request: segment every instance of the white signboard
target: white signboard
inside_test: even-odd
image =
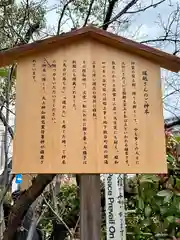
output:
[[[126,235],[125,218],[125,214],[124,193],[124,175],[122,174],[106,174],[104,175],[105,179],[105,187],[106,207],[106,218],[107,236],[107,240],[113,239],[118,240],[126,240]]]

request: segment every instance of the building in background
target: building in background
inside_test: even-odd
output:
[[[165,119],[165,124],[170,124],[174,122],[177,122],[179,119],[179,123],[176,125],[169,128],[168,127],[168,131],[169,131],[175,136],[180,136],[180,116],[176,116],[178,117],[173,117]]]

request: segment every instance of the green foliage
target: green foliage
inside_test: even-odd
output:
[[[70,226],[74,224],[76,224],[79,214],[79,208],[80,208],[79,204],[79,200],[77,197],[77,190],[76,185],[63,185],[60,190],[60,192],[58,196],[60,200],[58,205],[60,214],[64,221]]]
[[[0,8],[0,29],[1,27],[0,36],[0,49],[12,47],[15,44],[21,41],[25,36],[29,27],[38,22],[40,22],[40,26],[39,31],[45,26],[45,4],[40,4],[36,1],[30,0],[27,5],[26,1],[17,1],[20,3],[14,3]]]
[[[180,165],[177,160],[175,147],[177,142],[171,135],[167,135],[167,152],[168,174],[162,174],[152,175],[140,174],[128,179],[128,186],[132,193],[126,198],[126,210],[130,209],[135,211],[127,212],[126,216],[127,232],[127,239],[144,240],[164,239],[163,240],[176,238],[180,237]],[[77,189],[76,185],[64,185],[60,187],[60,192],[58,195],[58,214],[70,228],[76,225],[79,215],[79,199],[77,195]],[[41,222],[42,227],[51,233],[52,230],[52,222],[46,219],[52,219],[54,216],[49,209],[45,214],[45,218]],[[106,240],[106,232],[105,209],[102,208],[102,226],[101,230],[102,234],[101,238]],[[104,186],[102,183],[102,199],[104,199]]]
[[[162,239],[172,239],[172,237],[176,237],[176,238],[180,236],[180,164],[177,160],[176,153],[176,146],[177,140],[170,135],[166,133],[167,152],[168,174],[148,175],[139,175],[134,178],[134,184],[137,189],[138,194],[130,200],[136,202],[135,214],[128,214],[127,220],[127,231],[135,234],[134,239],[155,239],[155,236],[163,236]]]
[[[3,103],[4,102],[6,98],[7,86],[7,81],[9,77],[9,72],[11,71],[7,68],[0,68],[0,103]],[[15,95],[16,97],[15,91],[15,87],[16,79],[15,72],[14,72],[12,77],[11,80],[11,87],[9,93],[10,100],[11,104],[11,106],[15,104]]]
[[[3,78],[7,77],[8,75],[8,70],[5,68],[1,68],[0,71],[0,77]]]
[[[39,32],[45,25],[45,13],[46,13],[45,9],[46,5],[45,4],[41,4],[37,1],[29,0],[31,1],[18,1],[18,4],[14,1],[0,0],[0,29],[1,27],[0,36],[0,49],[6,48],[10,48],[14,45],[19,44],[17,43],[23,42],[24,38],[27,37],[27,33],[30,27],[34,24],[39,23],[40,26],[36,34],[39,34]],[[9,72],[8,68],[0,68],[0,103],[3,103],[7,90],[7,80],[9,77]],[[15,87],[16,71],[14,71],[13,76],[11,76],[12,81],[11,81],[10,98],[11,105],[13,105],[15,100]],[[37,37],[34,33],[32,37]],[[7,4],[9,2],[12,4]]]
[[[69,228],[73,228],[76,224],[78,220],[79,216],[79,212],[80,208],[79,199],[77,196],[77,189],[76,185],[66,185],[66,184],[61,186],[60,191],[56,198],[57,202],[57,206],[58,210],[57,214]],[[43,229],[45,233],[46,231],[46,236],[50,236],[50,233],[51,235],[53,229],[52,222],[53,219],[59,222],[59,218],[54,215],[50,208],[47,208],[45,212],[43,217],[40,222],[41,229]],[[53,209],[53,202],[51,194],[48,194],[46,197],[47,200],[52,207]],[[44,208],[46,208],[47,204],[43,203]]]

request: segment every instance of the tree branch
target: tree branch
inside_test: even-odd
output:
[[[17,229],[21,224],[21,222],[23,218],[27,212],[32,203],[36,200],[36,198],[42,194],[46,186],[52,181],[55,176],[55,174],[46,174],[44,175],[40,174],[32,181],[32,185],[25,191],[24,191],[16,201],[14,206],[13,207],[8,220],[8,225],[5,232],[4,233],[4,239],[2,240],[14,240]]]
[[[175,90],[171,92],[163,97],[163,100],[174,94],[178,92],[180,92],[180,89],[175,89]]]
[[[61,34],[60,33],[61,22],[64,15],[65,11],[68,6],[73,0],[69,0],[64,6],[62,10],[62,13],[61,14],[58,22],[57,35]]]
[[[63,224],[66,228],[71,236],[73,236],[72,232],[71,231],[63,219],[59,216],[58,212],[55,211],[49,203],[45,197],[44,196],[44,200],[47,205],[56,217],[58,221],[63,223]]]
[[[23,23],[19,31],[19,34],[21,34],[21,32],[25,24],[26,19],[28,11],[29,11],[29,0],[26,0],[25,12],[24,17],[22,23]]]
[[[8,124],[5,117],[2,112],[1,110],[0,113],[0,119],[5,127],[7,127],[9,133],[12,139],[14,138],[14,134],[13,130]]]
[[[158,42],[163,41],[176,42],[180,42],[180,40],[173,39],[172,37],[172,39],[170,38],[163,37],[156,39],[152,39],[141,41],[140,43],[144,44],[149,43]]]
[[[164,125],[165,129],[167,129],[173,127],[177,125],[180,125],[180,119],[177,118],[177,120],[170,123],[165,123]]]
[[[102,28],[105,30],[107,30],[108,26],[119,18],[129,10],[127,9],[129,9],[139,1],[137,0],[133,0],[127,4],[122,11],[121,11],[114,17],[110,20],[111,16],[109,18],[109,14],[108,11],[112,14],[113,9],[110,9],[110,11],[108,6],[108,9],[107,14],[104,22],[102,26],[99,27]],[[109,5],[110,7],[110,4]]]
[[[25,35],[24,40],[24,42],[25,44],[29,42],[35,31],[38,31],[36,30],[40,28],[40,22],[38,22],[30,26],[28,30]]]
[[[95,0],[91,0],[88,11],[85,21],[83,27],[85,27],[88,21],[89,17],[91,13],[92,8],[94,1]]]
[[[148,9],[153,7],[154,8],[155,8],[162,3],[166,1],[167,0],[162,0],[158,2],[150,5],[138,10],[134,11],[127,11],[126,14],[133,14],[146,11]]]
[[[101,27],[104,29],[102,30],[107,30],[108,27],[110,23],[110,21],[113,11],[115,5],[118,0],[111,0],[110,2],[109,0],[109,5],[107,10],[105,19],[103,25]]]

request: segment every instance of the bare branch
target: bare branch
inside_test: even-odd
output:
[[[103,15],[103,22],[105,22],[106,12],[107,4],[108,0],[105,0],[104,4]]]
[[[14,134],[13,129],[9,126],[8,122],[9,114],[9,94],[11,87],[13,76],[15,69],[16,65],[14,63],[9,71],[9,75],[7,79],[6,86],[6,97],[3,102],[2,105],[1,109],[0,110],[0,119],[2,122],[5,128],[5,152],[6,150],[7,136],[8,132],[13,140]],[[5,103],[6,105],[6,118],[2,112],[4,105]]]
[[[94,1],[95,0],[91,0],[88,11],[85,21],[83,27],[85,27],[88,21],[89,17],[91,13],[92,8]]]
[[[153,4],[153,3],[145,7],[135,11],[127,11],[126,14],[133,14],[146,11],[148,9],[153,7],[154,8],[155,8],[162,3],[166,1],[167,0],[162,0],[158,2]]]
[[[166,25],[164,25],[161,17],[160,16],[161,28],[162,26],[165,32],[165,37],[168,37],[172,30],[172,26],[175,21],[176,17],[178,13],[178,11],[176,10],[174,11],[169,15],[168,20]]]
[[[157,39],[150,39],[139,42],[143,44],[148,43],[159,42],[163,41],[176,42],[180,42],[180,40],[175,39],[171,38],[166,38],[165,36]]]
[[[21,32],[24,26],[26,20],[27,14],[29,11],[29,0],[26,0],[26,4],[24,16],[23,21],[23,23],[19,31],[19,34],[21,34]],[[16,44],[17,44],[17,43],[16,42]]]
[[[64,6],[62,10],[62,13],[61,14],[58,22],[57,35],[61,34],[60,33],[61,22],[65,12],[68,6],[73,0],[69,0]]]
[[[25,35],[24,39],[24,43],[28,43],[33,35],[34,32],[38,30],[36,29],[39,29],[40,25],[40,22],[38,22],[30,26],[28,30]]]
[[[68,6],[67,10],[68,9],[69,16],[73,26],[74,29],[75,27],[76,29],[77,25],[74,20],[71,12],[71,10]]]
[[[5,117],[2,112],[1,110],[0,112],[0,119],[2,122],[4,126],[8,128],[8,131],[12,139],[14,138],[14,134],[13,130],[8,124]]]
[[[109,14],[108,11],[109,11],[111,15],[112,15],[112,13],[113,9],[110,9],[110,11],[108,7],[107,15],[107,19],[106,17],[105,20],[102,26],[99,27],[102,28],[105,30],[107,30],[108,26],[119,18],[129,10],[127,9],[129,9],[139,1],[137,0],[133,0],[127,4],[122,11],[121,11],[114,17],[110,20],[111,16],[109,18]]]
[[[76,232],[77,229],[80,221],[80,216],[79,216],[75,226],[73,230],[73,239],[74,239]]]
[[[47,201],[45,197],[44,196],[44,200],[46,204],[47,204],[50,209],[54,214],[57,218],[59,222],[62,222],[68,231],[72,238],[73,234],[67,225],[64,221],[52,207],[48,201]]]
[[[115,5],[118,0],[111,0],[110,2],[109,0],[109,5],[107,10],[105,19],[103,25],[101,26],[104,30],[108,30],[107,29],[110,23],[110,20],[112,16],[113,10]]]
[[[150,39],[142,41],[140,42],[143,43],[158,43],[171,44],[171,47],[175,48],[172,51],[174,56],[180,52],[180,30],[179,19],[180,21],[180,8],[178,4],[176,10],[172,11],[167,18],[166,24],[163,20],[159,14],[159,21],[158,23],[161,28],[165,32],[159,37],[154,39]]]
[[[4,10],[4,14],[5,20],[7,24],[7,25],[12,32],[12,37],[15,33],[20,40],[22,43],[24,41],[22,36],[14,29],[13,24],[10,24],[9,22],[9,18],[6,7],[5,5]]]
[[[50,185],[50,187],[52,194],[52,198],[55,211],[58,213],[58,209],[57,198],[55,190],[55,187],[53,185],[53,181]]]
[[[8,111],[10,104],[10,92],[11,92],[13,76],[14,70],[15,65],[13,65],[10,69],[8,73],[8,77],[6,81],[5,92],[5,98],[6,114],[6,121],[7,125],[5,127],[4,144],[5,158],[4,175],[4,184],[6,185],[8,181],[8,168],[7,170],[8,162],[8,141],[9,125],[9,111]]]
[[[178,92],[180,92],[180,89],[177,89],[171,92],[165,96],[164,95],[163,100],[172,95]]]
[[[175,111],[179,111],[180,110],[177,106],[173,106],[170,104],[166,102],[165,105],[171,108],[172,109],[174,110],[172,112],[175,117],[177,117],[177,114],[175,114]],[[167,109],[166,108],[166,110],[167,110]]]

